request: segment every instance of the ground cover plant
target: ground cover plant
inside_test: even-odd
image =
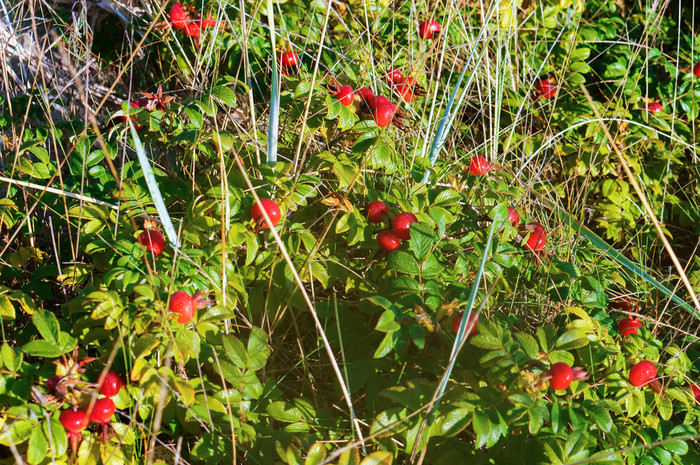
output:
[[[699,264],[696,254],[700,212],[696,135],[700,92],[700,48],[693,30],[698,15],[686,3],[594,0],[461,2],[380,0],[54,2],[0,2],[0,40],[4,53],[0,102],[0,226],[3,238],[0,256],[0,463],[154,464],[423,464],[700,464]]]

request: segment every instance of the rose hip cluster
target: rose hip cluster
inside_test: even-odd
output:
[[[410,240],[410,225],[418,220],[416,216],[410,212],[403,212],[397,215],[393,218],[393,222],[387,206],[383,201],[371,201],[367,207],[367,214],[370,222],[379,224],[385,222],[393,225],[392,229],[387,229],[380,231],[377,235],[377,241],[380,247],[387,252],[393,251],[399,248],[403,240]]]
[[[426,95],[425,90],[418,84],[416,79],[409,76],[405,76],[399,69],[390,69],[385,76],[387,82],[393,89],[405,102],[410,103],[418,97]]]
[[[94,402],[91,409],[87,405],[87,409],[81,409],[75,406],[69,408],[62,411],[59,417],[59,421],[66,430],[73,451],[78,451],[78,445],[82,438],[81,431],[87,427],[91,421],[102,428],[102,432],[103,440],[106,440],[110,432],[110,420],[117,410],[112,397],[117,395],[124,383],[121,377],[115,371],[109,370],[104,374],[103,382],[98,385],[98,392],[103,396]],[[47,385],[49,392],[53,394],[57,392],[57,388],[61,383],[64,377],[54,376],[48,380]]]
[[[190,8],[186,7],[179,3],[174,3],[169,10],[169,23],[173,28],[184,31],[186,35],[195,38],[199,37],[200,31],[208,28],[212,28],[216,26],[217,22],[209,12],[206,18],[196,18],[194,12]]]

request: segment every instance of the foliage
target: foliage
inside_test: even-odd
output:
[[[417,25],[426,15],[408,2],[385,1],[334,3],[313,0],[250,5],[209,2],[185,5],[192,22],[211,14],[216,23],[193,38],[168,22],[168,6],[148,1],[153,15],[129,24],[137,32],[156,26],[143,51],[150,62],[130,64],[150,81],[142,88],[191,89],[128,98],[98,126],[86,120],[54,121],[42,97],[50,88],[0,97],[4,194],[0,202],[4,244],[0,266],[0,368],[0,460],[32,463],[172,463],[176,456],[193,463],[309,464],[472,463],[562,464],[566,463],[663,464],[697,463],[700,392],[691,388],[700,368],[691,296],[669,273],[656,231],[611,147],[618,145],[696,287],[700,277],[688,238],[697,236],[700,213],[694,147],[700,82],[691,69],[699,54],[691,32],[671,11],[645,10],[624,2],[503,2],[491,9],[471,3],[460,13],[442,5],[430,13],[441,22],[441,35],[427,42],[419,38]],[[94,424],[77,435],[66,430],[58,418],[70,405],[91,411],[106,370],[117,372],[126,383],[113,398],[117,411],[109,425]],[[394,102],[405,117],[381,128],[359,96],[347,108],[335,98],[334,83],[368,88]],[[418,217],[398,251],[386,252],[375,238],[402,211]],[[296,70],[282,69],[278,106],[270,106],[271,55],[294,50],[302,62]],[[178,238],[161,253],[152,253],[136,239],[144,229],[158,230],[171,219]],[[272,232],[250,216],[255,197],[275,200],[283,218]],[[563,392],[549,387],[549,367],[559,361],[586,371]],[[179,290],[194,296],[195,319],[182,325],[169,309],[169,297]],[[397,68],[427,91],[408,103],[384,75]],[[642,359],[658,366],[657,383],[635,388],[628,380],[629,368]],[[269,119],[279,111],[278,163],[265,165]],[[384,200],[389,211],[382,223],[371,223],[363,208],[372,200]],[[643,324],[636,334],[623,337],[616,324],[625,315],[638,316]],[[543,77],[557,83],[554,98],[538,95],[536,82]],[[491,162],[482,176],[469,171],[469,160],[479,154]],[[267,14],[279,25],[278,50],[272,50]],[[466,317],[453,327],[454,319],[472,312],[480,317],[473,334]],[[435,137],[443,144],[437,161],[427,155]],[[620,250],[623,260],[601,248],[601,237]],[[663,113],[647,111],[648,102],[663,101]],[[544,226],[547,244],[537,245],[537,225]],[[157,189],[152,185],[144,159],[150,160]],[[508,207],[515,207],[521,221],[511,223]]]

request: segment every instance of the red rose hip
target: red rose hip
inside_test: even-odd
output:
[[[138,236],[137,241],[146,248],[147,251],[151,252],[155,255],[162,253],[165,247],[165,241],[163,235],[158,231],[149,229],[149,230],[144,231]]]
[[[115,404],[112,399],[108,397],[104,397],[96,401],[90,414],[89,420],[96,423],[107,423],[114,414],[116,410]]]
[[[73,407],[62,411],[60,415],[59,420],[63,427],[71,434],[77,433],[87,427],[89,422],[85,411]]]
[[[538,80],[535,84],[535,89],[539,97],[542,97],[546,99],[550,99],[555,96],[557,90],[557,86],[556,81],[553,77],[548,79],[542,79]]]
[[[621,320],[618,324],[618,329],[620,333],[624,336],[628,336],[632,334],[638,334],[636,329],[643,327],[643,324],[639,320],[632,318],[628,317]]]
[[[574,378],[574,373],[572,368],[565,362],[559,362],[552,365],[549,370],[550,382],[551,387],[557,390],[566,390],[571,384]]]
[[[493,170],[494,165],[483,157],[479,155],[476,155],[471,158],[469,166],[469,173],[476,176],[481,176],[487,174]]]
[[[419,25],[419,35],[422,39],[427,40],[435,38],[439,34],[440,30],[440,23],[436,20],[433,19],[425,21]]]
[[[401,244],[401,239],[390,230],[383,230],[378,233],[377,237],[377,241],[380,246],[384,249],[390,252],[399,248]]]
[[[124,384],[122,378],[115,372],[111,370],[108,370],[105,376],[101,386],[99,388],[99,393],[105,396],[110,397],[117,395],[119,391]]]
[[[508,211],[508,215],[507,220],[514,226],[519,223],[520,220],[519,215],[516,209],[512,207],[508,206],[510,207],[507,207]]]
[[[656,101],[653,102],[649,103],[648,103],[646,108],[647,112],[654,114],[663,112],[663,106],[660,102]]]
[[[657,368],[651,361],[641,361],[636,364],[630,369],[629,376],[629,380],[632,385],[638,387],[644,386],[652,382],[657,377]]]
[[[693,67],[693,73],[696,77],[700,77],[700,62],[697,62]]]
[[[527,228],[531,231],[527,240],[524,245],[525,248],[534,252],[537,252],[543,249],[546,244],[546,233],[543,226],[540,223],[534,222],[528,224]]]
[[[410,240],[410,225],[413,223],[418,221],[417,217],[413,213],[407,212],[403,212],[396,216],[393,223],[393,231],[396,236],[403,240]]]
[[[342,85],[338,90],[335,95],[335,96],[342,105],[347,106],[352,105],[354,98],[353,88],[349,85]]]
[[[367,212],[368,218],[371,222],[376,223],[382,223],[384,219],[384,215],[389,213],[387,205],[382,201],[373,201],[368,204],[367,208]]]
[[[478,332],[476,325],[479,319],[476,313],[472,312],[466,325],[466,328],[473,324],[472,328],[466,335],[467,338],[474,334]],[[457,334],[463,318],[464,314],[460,313],[453,319],[452,324],[453,333]]]
[[[395,106],[391,103],[382,103],[375,107],[372,111],[372,115],[374,119],[378,126],[382,127],[386,127],[390,125],[393,119],[395,111]]]
[[[190,295],[183,291],[178,291],[170,296],[169,306],[169,310],[174,313],[178,314],[177,322],[181,324],[185,324],[189,322],[193,319],[195,312],[195,304],[194,300]]]
[[[271,221],[273,226],[278,224],[281,218],[281,211],[277,203],[269,199],[260,199],[260,203],[256,203],[251,210],[251,215],[254,221],[262,228],[269,228],[267,223],[262,212],[263,207]]]

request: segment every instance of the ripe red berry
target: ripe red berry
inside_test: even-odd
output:
[[[96,423],[104,423],[108,422],[116,410],[115,405],[113,401],[110,397],[104,397],[96,401],[90,414],[89,420]]]
[[[53,393],[55,391],[56,387],[62,378],[62,377],[58,375],[53,375],[47,382],[47,389],[49,393]]]
[[[618,324],[618,329],[620,333],[624,336],[628,336],[632,334],[638,334],[636,329],[643,327],[643,324],[639,320],[632,318],[628,317],[621,320]]]
[[[367,101],[367,104],[370,110],[375,110],[378,106],[388,104],[394,106],[388,98],[381,95],[371,96]]]
[[[151,252],[155,255],[162,253],[165,247],[165,241],[163,235],[158,231],[149,229],[144,231],[139,235],[137,239],[139,243],[145,247],[147,251]]]
[[[425,40],[432,39],[438,35],[440,31],[440,25],[437,20],[432,19],[425,21],[419,25],[419,36]]]
[[[343,106],[348,106],[352,105],[354,98],[353,88],[349,85],[344,85],[339,88],[335,95],[335,96]]]
[[[198,22],[188,22],[184,30],[185,30],[185,34],[192,37],[198,37],[200,32],[200,27]]]
[[[700,388],[697,384],[693,384],[692,386],[691,384],[691,393],[695,401],[700,404]]]
[[[654,114],[663,112],[663,106],[660,102],[654,101],[655,102],[648,103],[646,108],[648,112],[650,112]]]
[[[149,102],[149,99],[145,98],[138,98],[130,102],[130,106],[135,109],[146,107]]]
[[[696,77],[700,77],[700,62],[697,62],[693,67],[693,73]]]
[[[212,28],[216,26],[216,21],[213,17],[211,13],[208,13],[206,19],[204,18],[200,19],[200,20],[199,24],[201,29]]]
[[[551,365],[549,372],[550,380],[550,386],[557,390],[564,390],[568,388],[574,379],[574,373],[571,367],[566,362],[559,362]]]
[[[389,213],[387,205],[382,201],[373,201],[368,204],[367,209],[367,214],[370,221],[374,223],[382,223],[384,218],[384,213],[388,214]]]
[[[381,247],[388,251],[392,251],[399,248],[401,244],[401,239],[390,230],[383,230],[378,233],[377,237],[377,241],[380,246]]]
[[[493,170],[494,164],[488,161],[483,156],[477,155],[471,158],[469,166],[469,173],[473,175],[478,176],[484,175],[488,173]]]
[[[476,313],[472,312],[467,323],[467,328],[473,323],[472,329],[467,333],[466,337],[470,337],[472,335],[477,333],[478,331],[476,327],[476,323],[479,319]],[[463,313],[460,313],[453,319],[452,324],[453,333],[457,334],[463,318]]]
[[[510,207],[507,207],[509,213],[507,219],[510,223],[514,226],[519,223],[520,220],[519,215],[516,209],[512,207],[508,206]]]
[[[531,232],[527,240],[523,246],[527,249],[536,252],[542,250],[546,244],[546,233],[543,226],[540,223],[534,222],[528,224],[528,229],[531,229]]]
[[[176,3],[171,6],[169,13],[169,17],[170,21],[175,29],[185,29],[187,24],[187,14],[180,3]]]
[[[179,315],[177,321],[179,324],[185,324],[191,321],[195,313],[195,303],[192,297],[184,291],[178,291],[170,296],[169,305],[169,310]]]
[[[366,102],[364,103],[369,103],[369,100],[373,98],[375,96],[373,92],[370,89],[366,88],[361,88],[356,91],[356,94],[360,96],[362,101]]]
[[[281,64],[282,68],[289,70],[296,68],[298,66],[299,60],[298,56],[292,51],[288,51],[281,54]]]
[[[269,217],[273,225],[273,226],[278,224],[281,218],[281,212],[279,206],[273,201],[269,199],[260,199],[260,203],[256,203],[251,210],[251,216],[258,226],[264,228],[268,228],[268,225],[263,216],[262,209],[263,208]]]
[[[70,433],[77,433],[87,427],[89,423],[85,411],[73,407],[62,411],[60,415],[59,420],[64,428]]]
[[[117,395],[119,391],[124,384],[122,378],[115,372],[111,370],[108,370],[101,385],[99,389],[99,393],[105,396],[110,397]]]
[[[555,96],[557,90],[557,86],[555,78],[543,79],[538,80],[535,84],[535,89],[538,95],[545,98],[545,99],[549,99]]]
[[[400,70],[396,69],[392,69],[387,72],[386,77],[387,82],[391,83],[392,84],[399,84],[403,83],[405,78],[403,74]]]
[[[631,368],[629,374],[629,380],[632,385],[638,387],[645,386],[654,380],[657,375],[657,368],[651,361],[640,361]]]
[[[372,110],[372,115],[377,125],[381,127],[386,127],[390,125],[393,119],[395,111],[395,107],[391,102],[387,102],[378,105],[377,107]]]
[[[413,90],[413,86],[407,82],[403,82],[397,86],[397,93],[401,96],[404,101],[408,103],[412,102],[416,98]]]
[[[417,217],[413,213],[409,212],[403,212],[398,215],[394,218],[393,227],[393,231],[396,236],[403,240],[410,240],[410,225],[413,223],[418,221]]]

